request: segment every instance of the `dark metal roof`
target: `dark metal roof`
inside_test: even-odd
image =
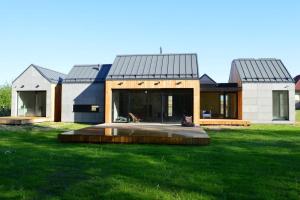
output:
[[[101,82],[105,81],[107,75],[111,67],[111,64],[101,64],[103,65],[97,64],[93,64],[95,65],[75,65],[68,74],[65,78],[63,82],[66,83],[88,82]]]
[[[300,91],[300,79],[299,79],[296,84],[295,86],[295,90]]]
[[[218,83],[214,84],[200,84],[200,92],[233,92],[240,91],[241,89],[238,85],[237,83]]]
[[[295,77],[294,78],[295,83],[297,83],[300,79],[300,75],[298,75]]]
[[[155,54],[151,55],[121,55],[117,56],[106,79],[198,79],[198,69],[197,54]]]
[[[52,70],[42,67],[35,65],[31,65],[34,67],[47,79],[51,82],[54,83],[61,83],[62,81],[66,76],[65,74]]]
[[[215,84],[218,83],[211,78],[211,77],[206,74],[204,74],[198,79],[200,79],[200,83],[203,84]]]
[[[291,76],[284,65],[281,60],[277,59],[264,58],[262,59],[236,59],[232,61],[232,66],[236,67],[242,82],[294,82],[293,78]]]
[[[36,69],[42,76],[50,82],[53,83],[61,83],[63,79],[64,79],[66,75],[62,73],[49,69],[36,65],[32,64],[24,70],[13,82],[15,82],[28,68],[32,67]]]

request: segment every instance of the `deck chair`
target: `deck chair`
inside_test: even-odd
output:
[[[128,113],[131,118],[132,118],[133,122],[139,122],[142,120],[136,116],[132,113]]]
[[[192,116],[183,116],[183,118],[181,124],[182,126],[189,127],[194,127],[195,126],[192,119]]]
[[[206,118],[210,118],[211,120],[212,116],[212,111],[210,110],[211,111],[203,110],[202,113],[203,118],[205,119]]]

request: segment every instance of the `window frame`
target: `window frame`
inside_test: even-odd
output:
[[[73,112],[76,113],[96,113],[100,112],[100,106],[95,104],[73,104]]]
[[[275,121],[289,121],[290,119],[290,108],[289,101],[290,99],[289,94],[289,90],[272,90],[272,120]],[[274,118],[274,96],[276,93],[279,94],[285,94],[287,99],[286,98],[287,106],[286,104],[287,108],[287,116],[283,118],[281,116],[277,119]],[[278,103],[279,111],[280,113],[281,106],[281,102],[279,97]]]

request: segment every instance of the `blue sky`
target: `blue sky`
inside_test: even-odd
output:
[[[189,52],[198,54],[198,58],[200,74],[206,73],[219,82],[227,82],[231,63],[234,58],[255,57],[253,58],[269,57],[282,59],[292,76],[300,73],[300,1],[240,1],[236,0],[220,1],[213,0],[199,1],[175,1],[167,0],[135,1],[131,0],[107,1],[52,0],[36,1],[29,0],[23,1],[10,0],[0,2],[0,83],[10,82],[29,65],[32,63],[67,73],[74,64],[112,63],[116,55],[123,54],[159,53],[159,47],[162,46],[164,53],[182,53]]]

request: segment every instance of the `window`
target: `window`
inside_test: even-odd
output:
[[[173,96],[168,96],[168,117],[172,117],[173,113]]]
[[[73,105],[73,112],[99,112],[99,110],[100,110],[98,105]]]
[[[289,120],[289,102],[288,91],[273,91],[273,120]]]

